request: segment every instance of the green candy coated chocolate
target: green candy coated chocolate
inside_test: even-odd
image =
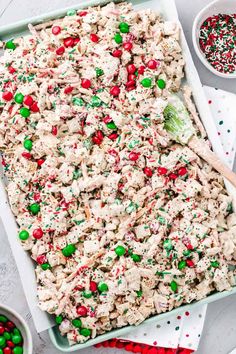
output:
[[[0,322],[6,323],[8,320],[9,319],[5,316],[4,315],[0,315]]]
[[[1,348],[0,350],[0,354],[4,354],[3,350]]]
[[[4,332],[4,334],[3,335],[6,340],[10,340],[11,338],[11,336],[9,332]]]
[[[115,130],[117,129],[117,127],[113,121],[110,122],[106,124],[106,125],[108,129]]]
[[[168,239],[164,241],[163,246],[167,251],[169,251],[173,249],[173,247],[172,243],[170,239]]]
[[[40,209],[40,205],[38,203],[34,203],[30,205],[29,208],[30,212],[34,215],[37,215],[39,213]]]
[[[80,106],[84,106],[84,102],[82,98],[75,97],[72,99],[72,103],[75,105]]]
[[[90,291],[85,291],[82,293],[83,297],[85,297],[87,299],[91,298],[93,295],[94,294]]]
[[[24,99],[24,95],[21,93],[17,93],[14,98],[15,102],[19,104],[22,104]]]
[[[91,330],[87,328],[81,328],[80,330],[80,334],[84,336],[85,337],[87,337],[91,335]]]
[[[211,264],[212,267],[217,268],[219,267],[219,262],[217,261],[212,261]]]
[[[141,85],[146,88],[150,88],[152,85],[152,80],[149,78],[145,78],[141,81]]]
[[[29,232],[27,230],[23,230],[19,232],[19,236],[20,240],[24,241],[28,239],[29,237]]]
[[[141,256],[136,254],[134,254],[130,257],[132,258],[134,262],[140,262],[141,260]]]
[[[78,169],[75,169],[73,172],[73,180],[77,180],[78,178],[82,176],[82,171]]]
[[[31,151],[33,146],[33,142],[29,139],[25,139],[23,144],[25,149],[29,151]]]
[[[49,263],[45,263],[41,265],[41,267],[43,270],[47,270],[51,268],[51,267]]]
[[[0,336],[0,348],[4,348],[6,344],[6,339],[2,336]]]
[[[129,31],[129,27],[128,23],[124,22],[122,22],[119,24],[119,28],[122,34],[123,33],[128,33]]]
[[[102,292],[100,293],[108,291],[108,287],[107,284],[101,282],[101,283],[98,284],[98,288],[99,292]]]
[[[114,41],[118,44],[121,44],[123,42],[122,35],[121,37],[120,33],[116,33],[114,37]]]
[[[12,336],[12,341],[14,344],[18,344],[22,342],[22,337],[19,335],[16,334]]]
[[[185,268],[186,266],[186,262],[187,261],[183,260],[179,262],[178,265],[178,269],[181,270]]]
[[[23,348],[22,347],[16,346],[13,350],[13,354],[23,354]]]
[[[98,77],[99,77],[103,75],[104,73],[104,71],[102,69],[98,68],[95,69],[96,75]]]
[[[178,284],[173,280],[172,282],[171,280],[170,287],[173,292],[177,292],[178,288]]]
[[[67,16],[72,16],[76,14],[76,10],[72,9],[71,9],[67,11]]]
[[[76,250],[76,248],[74,244],[70,244],[68,245],[64,248],[62,250],[62,254],[66,257],[70,257]]]
[[[80,328],[82,326],[82,322],[78,317],[77,319],[73,319],[72,321],[72,325],[76,327],[76,328]]]
[[[102,100],[97,96],[92,96],[91,101],[90,103],[92,107],[100,107],[102,103]]]
[[[116,255],[120,257],[124,255],[126,253],[126,249],[122,246],[117,246],[115,249],[115,251]]]
[[[30,110],[28,108],[24,107],[23,106],[20,110],[20,113],[22,117],[27,118],[30,116]]]
[[[137,297],[142,297],[143,292],[140,290],[138,291],[136,291]]]
[[[183,253],[184,256],[189,257],[191,254],[191,250],[184,250]]]
[[[10,40],[6,42],[5,47],[8,49],[15,50],[16,46],[14,42],[11,40]]]
[[[60,325],[62,323],[63,319],[62,315],[59,315],[55,317],[55,320],[56,324]]]
[[[157,86],[161,89],[163,90],[166,86],[166,82],[162,79],[158,79],[160,80],[157,80]]]

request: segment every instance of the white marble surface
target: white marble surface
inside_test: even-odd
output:
[[[15,308],[18,312],[22,314],[30,325],[33,336],[34,344],[34,354],[56,354],[60,352],[52,347],[47,332],[37,335],[27,306],[18,274],[8,243],[7,238],[0,224],[0,302],[4,303]],[[228,354],[236,345],[236,296],[232,296],[219,302],[209,305],[207,315],[206,321],[199,349],[196,354]],[[180,17],[194,60],[202,81],[202,83],[234,92],[236,93],[236,80],[221,79],[208,72],[198,59],[193,51],[191,39],[191,28],[194,17],[199,10],[210,2],[209,0],[197,0],[193,1],[187,0],[176,0],[177,5]],[[25,18],[37,15],[44,12],[76,4],[80,2],[77,0],[0,0],[0,26]],[[105,353],[122,354],[121,350],[96,350],[93,348],[81,351],[81,354],[90,354],[95,353],[100,354]]]

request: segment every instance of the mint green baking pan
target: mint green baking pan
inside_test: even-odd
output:
[[[181,30],[181,43],[183,51],[183,55],[186,63],[185,70],[186,75],[184,81],[192,88],[194,100],[200,116],[212,145],[214,151],[223,159],[223,150],[221,146],[210,110],[203,92],[201,83],[193,62],[183,31]],[[5,40],[24,35],[28,33],[28,24],[38,24],[50,20],[62,17],[66,14],[69,9],[81,9],[89,6],[98,5],[104,5],[110,2],[109,0],[89,0],[87,1],[78,1],[78,5],[71,7],[58,10],[2,27],[0,27],[0,40]],[[113,330],[105,334],[101,335],[82,344],[77,344],[70,347],[66,338],[61,336],[57,326],[48,330],[52,342],[57,349],[63,352],[74,352],[94,345],[98,343],[112,338],[116,338],[125,335],[136,328],[135,326],[129,326],[119,329]],[[162,14],[165,19],[179,22],[176,8],[174,0],[130,0],[135,9],[139,9],[150,8]],[[153,316],[143,322],[140,326],[155,323],[177,313],[195,308],[200,305],[207,304],[236,293],[236,286],[230,291],[216,292],[199,301],[182,306],[169,312]],[[225,181],[226,187],[230,195],[236,200],[236,190]],[[24,275],[20,274],[22,279],[24,279]],[[19,273],[23,270],[19,269]]]

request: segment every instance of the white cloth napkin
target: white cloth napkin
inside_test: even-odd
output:
[[[162,347],[176,348],[179,347],[197,350],[204,324],[207,307],[207,305],[202,305],[187,312],[183,312],[176,316],[171,316],[165,320],[157,321],[156,325],[144,325],[139,327],[126,336],[121,338],[127,340],[150,345]],[[210,87],[204,85],[204,90],[210,107],[225,154],[225,160],[232,169],[235,156],[236,126],[236,116],[235,112],[236,104],[236,95],[225,91]]]

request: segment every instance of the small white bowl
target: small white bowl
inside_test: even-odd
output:
[[[202,24],[208,17],[219,14],[219,13],[224,14],[236,14],[236,0],[215,0],[202,9],[198,14],[195,19],[193,24],[192,33],[193,46],[197,55],[206,68],[216,75],[225,78],[236,78],[236,71],[233,73],[222,73],[213,68],[207,60],[204,55],[200,48],[199,39],[200,28]]]
[[[33,350],[32,337],[28,326],[24,319],[15,311],[7,306],[3,305],[5,304],[0,303],[0,315],[4,315],[5,316],[16,325],[16,326],[21,332],[23,339],[23,346],[24,354],[32,354]]]

